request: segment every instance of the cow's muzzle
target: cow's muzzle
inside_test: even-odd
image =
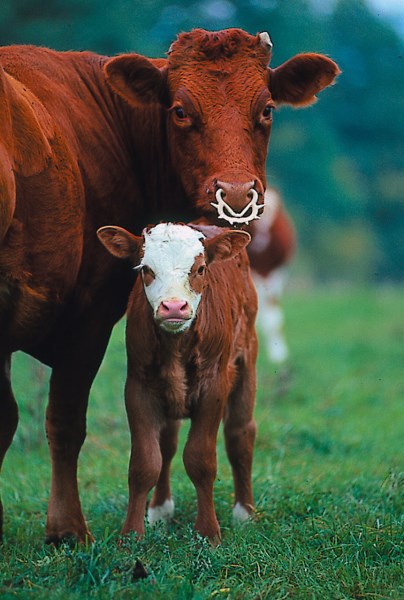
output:
[[[215,181],[215,187],[216,189],[215,194],[216,202],[211,202],[211,205],[217,209],[218,213],[218,218],[226,220],[231,225],[247,225],[250,222],[261,217],[259,215],[265,205],[263,202],[259,204],[259,193],[256,188],[256,182],[252,181],[245,184],[238,184]],[[240,210],[236,209],[241,206],[244,207]]]

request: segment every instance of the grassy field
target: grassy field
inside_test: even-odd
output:
[[[49,461],[42,427],[48,374],[23,355],[14,358],[14,382],[21,409],[21,424],[3,468],[1,489],[5,508],[5,544],[0,550],[0,598],[41,598],[260,599],[285,599],[404,598],[403,523],[404,501],[404,302],[402,289],[329,289],[290,292],[285,302],[291,357],[289,374],[280,373],[260,355],[256,417],[258,429],[253,476],[257,511],[253,523],[234,528],[231,521],[232,486],[221,434],[218,448],[219,470],[215,491],[218,516],[222,526],[222,545],[214,550],[191,530],[195,514],[195,494],[185,474],[180,451],[174,462],[173,482],[177,511],[173,523],[147,530],[144,539],[126,538],[120,546],[117,542],[126,507],[126,478],[129,444],[122,394],[125,372],[123,324],[119,324],[93,389],[89,410],[88,435],[80,460],[80,482],[83,507],[97,542],[90,546],[53,548],[42,545],[49,483]],[[136,580],[135,560],[142,562],[149,576]],[[184,440],[188,427],[185,421],[181,434]]]

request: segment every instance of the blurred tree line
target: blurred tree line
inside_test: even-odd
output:
[[[334,87],[323,92],[317,105],[302,111],[282,108],[275,116],[267,169],[269,183],[279,187],[296,222],[301,248],[298,264],[304,274],[323,279],[377,280],[402,280],[404,260],[404,120],[401,115],[404,105],[404,42],[388,23],[371,11],[364,0],[118,0],[112,3],[96,0],[2,0],[0,7],[0,44],[29,43],[48,46],[61,50],[92,50],[105,54],[134,51],[150,56],[163,56],[178,32],[197,27],[213,29],[241,27],[252,33],[268,30],[274,43],[272,65],[276,66],[297,52],[314,51],[326,53],[339,64],[342,74]]]

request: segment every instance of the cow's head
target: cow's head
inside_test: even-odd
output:
[[[183,224],[162,223],[154,227],[145,229],[142,236],[135,236],[123,228],[112,226],[101,227],[97,232],[98,237],[111,254],[117,257],[131,260],[135,269],[140,270],[145,294],[152,310],[155,321],[163,330],[173,333],[185,332],[193,322],[207,280],[206,275],[207,266],[215,261],[232,259],[250,242],[250,235],[243,231],[224,231],[208,239],[201,231]]]
[[[246,224],[260,215],[264,205],[263,197],[266,183],[265,166],[273,109],[282,104],[288,104],[298,107],[307,106],[315,101],[317,93],[332,83],[339,72],[337,65],[327,57],[312,53],[297,55],[275,69],[268,67],[271,56],[272,44],[267,32],[252,36],[239,29],[210,32],[198,29],[180,35],[170,48],[167,60],[151,60],[139,55],[123,55],[110,60],[105,66],[107,80],[114,90],[135,106],[159,102],[167,111],[168,140],[171,157],[188,197],[193,200],[199,211],[209,217],[223,219],[232,225]]]

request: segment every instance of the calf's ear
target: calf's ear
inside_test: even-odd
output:
[[[290,59],[278,67],[274,69],[269,68],[269,87],[273,100],[278,104],[289,104],[298,107],[310,105],[316,101],[316,94],[333,83],[336,77],[340,74],[340,70],[335,62],[323,55],[312,53],[299,54]]]
[[[164,103],[165,99],[166,81],[166,71],[165,60],[159,59],[149,59],[137,54],[126,54],[114,58],[108,61],[104,66],[104,71],[107,81],[111,88],[128,102],[133,105],[139,107],[149,103]]]
[[[130,258],[135,265],[139,264],[141,250],[143,245],[143,238],[132,234],[120,227],[114,226],[104,226],[97,230],[97,235],[99,239],[109,252],[114,256],[123,259]]]
[[[219,234],[212,238],[203,240],[207,257],[207,262],[211,263],[215,261],[223,261],[231,259],[241,252],[241,250],[247,246],[251,239],[250,233],[241,230],[235,231],[230,230]]]

